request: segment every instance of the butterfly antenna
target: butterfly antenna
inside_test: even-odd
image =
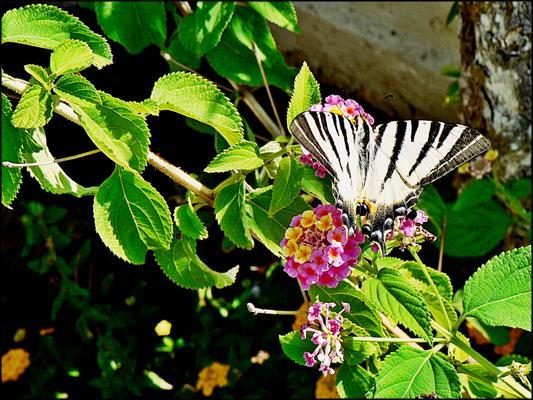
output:
[[[391,94],[389,94],[385,96],[382,100],[378,102],[378,105],[382,103],[386,100],[390,99],[392,101],[394,100],[394,96]]]

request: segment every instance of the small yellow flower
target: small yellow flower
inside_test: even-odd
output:
[[[289,257],[295,255],[298,250],[298,245],[296,241],[294,240],[289,240],[283,248],[282,250],[285,257]]]
[[[199,378],[196,385],[196,390],[202,390],[203,395],[207,397],[211,396],[215,387],[222,387],[227,386],[228,382],[227,376],[229,371],[230,367],[229,365],[225,365],[215,362],[209,366],[202,369],[199,374]]]
[[[161,320],[155,327],[155,331],[158,336],[168,336],[170,333],[172,325],[169,321],[165,320]]]
[[[333,222],[332,219],[331,214],[327,214],[323,216],[322,216],[316,225],[318,229],[322,231],[326,231],[330,230],[333,226]]]
[[[344,115],[343,111],[337,106],[335,105],[333,106],[331,106],[329,110],[330,113],[335,113],[340,115]]]
[[[251,357],[251,362],[255,364],[260,364],[260,365],[270,358],[270,356],[268,352],[263,350],[259,350],[259,351],[255,356]]]
[[[499,154],[498,150],[494,150],[492,149],[488,151],[487,151],[484,157],[486,160],[491,162],[496,160],[498,158]]]
[[[300,225],[305,228],[306,228],[312,227],[316,220],[316,216],[312,210],[307,210],[302,213],[301,221],[300,219]]]
[[[29,353],[25,350],[21,348],[12,349],[2,356],[1,363],[2,372],[1,373],[1,377],[2,383],[9,381],[17,381],[19,378],[30,364]]]
[[[300,245],[295,255],[294,260],[299,263],[302,264],[308,261],[310,258],[312,251],[312,247],[308,245]]]
[[[27,330],[24,328],[19,328],[15,333],[13,339],[14,342],[17,343],[21,342],[26,338]]]
[[[469,173],[470,163],[468,162],[463,164],[458,168],[458,172],[462,174],[465,174]]]
[[[315,396],[318,399],[322,399],[341,398],[336,388],[336,379],[335,374],[329,374],[325,376],[322,376],[316,381]]]
[[[293,227],[289,228],[288,228],[285,233],[285,238],[289,239],[287,240],[292,240],[290,239],[297,241],[301,236],[303,232],[303,231],[300,227],[296,227],[292,228]]]

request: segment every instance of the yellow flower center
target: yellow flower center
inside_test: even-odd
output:
[[[331,229],[333,227],[331,214],[327,214],[327,215],[322,216],[318,222],[317,223],[317,228],[322,231],[327,231]]]
[[[296,227],[292,228],[288,228],[285,233],[285,238],[287,238],[289,240],[293,240],[297,241],[301,236],[303,232],[303,231],[300,227]]]
[[[295,255],[298,250],[298,245],[296,241],[292,239],[287,242],[287,243],[283,248],[282,250],[283,254],[285,257],[289,257]]]
[[[299,263],[302,264],[308,261],[310,258],[312,251],[312,247],[308,245],[300,245],[294,259]]]

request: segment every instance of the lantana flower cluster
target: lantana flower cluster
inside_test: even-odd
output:
[[[307,333],[312,333],[311,340],[316,347],[313,352],[305,352],[303,356],[307,367],[313,367],[317,362],[321,364],[319,368],[323,375],[332,374],[335,372],[331,366],[332,363],[343,363],[344,357],[342,346],[342,338],[341,333],[343,320],[342,313],[351,311],[349,303],[342,303],[342,309],[339,313],[334,313],[330,310],[337,304],[317,301],[309,307],[308,314],[308,323],[301,326],[301,338],[305,340],[307,337]]]
[[[360,244],[366,239],[358,228],[353,235],[349,236],[342,222],[341,211],[332,205],[319,205],[313,210],[308,210],[294,217],[281,242],[282,252],[286,259],[284,270],[289,276],[297,278],[305,291],[313,284],[335,288],[340,281],[350,275],[350,268],[356,263],[361,252]]]
[[[338,95],[331,95],[325,98],[326,103],[324,104],[319,103],[315,104],[308,109],[308,111],[322,111],[339,114],[346,117],[353,123],[355,123],[355,119],[358,115],[362,117],[371,124],[374,124],[374,118],[368,113],[364,109],[359,103],[352,99],[344,99]],[[315,175],[323,178],[326,174],[326,169],[320,162],[316,161],[308,151],[302,147],[302,155],[299,160],[304,164],[311,166],[315,171]]]
[[[398,217],[395,221],[394,228],[387,234],[386,241],[395,240],[399,241],[400,249],[405,249],[409,247],[420,247],[417,243],[417,238],[423,237],[427,241],[432,241],[436,240],[436,237],[428,231],[422,227],[422,224],[428,221],[428,217],[423,210],[416,210],[416,216],[412,219],[405,217]]]
[[[469,162],[465,163],[459,167],[459,172],[463,174],[469,174],[473,177],[477,179],[481,179],[492,170],[492,163],[498,158],[499,152],[496,150],[489,150],[483,155],[479,155],[473,160]]]

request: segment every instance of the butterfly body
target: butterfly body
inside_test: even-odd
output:
[[[358,116],[351,120],[342,115],[325,111],[308,111],[298,115],[291,124],[291,131],[300,144],[322,164],[333,179],[333,192],[337,206],[343,210],[343,220],[350,231],[355,230],[357,219],[361,219],[363,233],[379,245],[384,254],[386,233],[392,228],[396,217],[406,215],[416,202],[424,186],[434,181],[489,148],[490,142],[476,130],[463,125],[432,121],[395,121],[372,128],[365,118]]]

